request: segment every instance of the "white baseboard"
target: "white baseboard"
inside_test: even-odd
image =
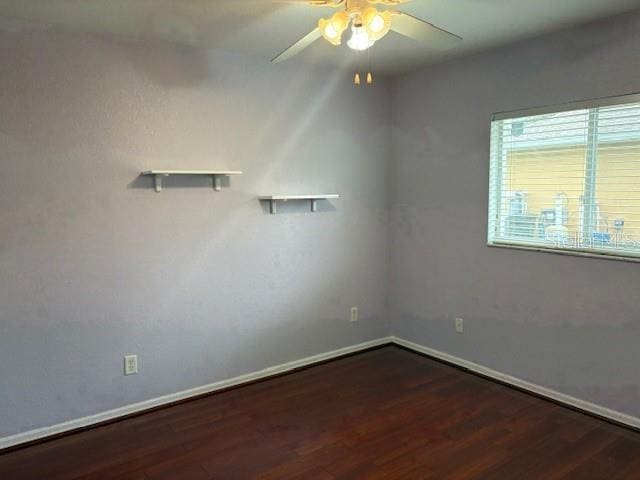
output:
[[[452,355],[394,336],[389,336],[315,355],[210,384],[148,400],[66,422],[5,437],[0,439],[0,450],[10,447],[97,424],[179,401],[268,377],[370,348],[390,343],[394,343],[405,348],[434,357],[466,369],[550,399],[635,428],[640,428],[640,418],[632,416],[583,400],[556,391],[500,372]]]
[[[613,421],[636,428],[640,428],[640,418],[632,416],[547,388],[512,376],[446,353],[397,337],[392,337],[393,343],[447,362],[463,368],[533,393],[540,396],[559,402]]]
[[[47,427],[37,429],[5,437],[0,439],[0,450],[6,448],[97,424],[114,419],[194,397],[290,371],[295,369],[381,345],[392,343],[392,337],[384,337],[370,341],[311,356],[221,381],[137,403]]]

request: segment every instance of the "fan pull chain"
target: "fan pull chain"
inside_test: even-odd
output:
[[[371,69],[371,58],[370,49],[368,49],[367,52],[368,57],[367,60],[368,67],[366,77],[366,86],[373,86],[373,75]],[[361,86],[361,78],[360,74],[357,70],[354,76],[354,86]],[[356,64],[358,57],[358,52],[356,52]]]
[[[371,70],[371,49],[367,49],[368,59],[368,71],[366,79],[366,84],[369,86],[373,85],[373,76]]]
[[[361,80],[360,73],[357,71],[359,66],[358,67],[359,61],[358,63],[359,57],[359,51],[355,50],[355,58],[356,72],[354,78],[354,85],[359,87],[361,84]]]
[[[368,71],[366,75],[366,85],[371,86],[373,85],[373,75],[371,71]],[[356,72],[354,76],[354,85],[356,86],[360,86],[361,84],[361,76],[359,72]]]

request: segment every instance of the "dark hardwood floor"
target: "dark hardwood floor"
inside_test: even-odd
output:
[[[520,479],[607,479],[640,479],[640,435],[395,347],[385,347],[287,375],[210,396],[9,453],[0,456],[0,479],[154,480],[259,479]]]

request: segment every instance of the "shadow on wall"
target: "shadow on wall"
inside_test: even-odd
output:
[[[179,189],[186,189],[195,188],[211,190],[212,193],[218,193],[213,190],[213,180],[211,176],[201,175],[173,175],[175,176],[162,177],[162,190]],[[143,175],[139,174],[127,185],[127,189],[139,189],[148,190],[153,193],[159,193],[155,192],[154,179],[152,175]],[[232,179],[228,176],[220,176],[221,186],[223,189],[231,187]]]
[[[268,215],[279,215],[302,214],[308,213],[310,215],[315,215],[320,213],[335,212],[338,210],[333,204],[333,203],[327,200],[321,200],[317,201],[317,209],[315,212],[311,212],[310,207],[310,200],[296,201],[277,201],[277,210],[275,214],[272,214],[270,210],[270,202],[266,200],[261,200],[260,204],[263,214]]]
[[[207,176],[195,176],[182,175],[178,176],[162,177],[162,190],[197,189],[210,190],[213,194],[222,193],[213,191],[212,177]],[[333,203],[327,200],[318,200],[315,212],[311,212],[310,201],[307,200],[294,201],[277,201],[277,211],[274,215],[285,215],[289,214],[336,212],[337,208]],[[155,188],[153,176],[139,174],[127,185],[127,189],[136,189],[147,190],[151,193],[156,194],[162,194],[162,192],[155,192]],[[260,204],[263,214],[268,215],[272,215],[269,201],[265,200],[259,200],[254,195],[256,201]],[[220,176],[222,189],[230,188],[232,180],[229,176]]]

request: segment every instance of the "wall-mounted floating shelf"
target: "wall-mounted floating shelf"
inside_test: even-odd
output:
[[[206,170],[189,171],[173,170],[151,170],[142,172],[141,175],[148,176],[153,176],[154,178],[155,191],[159,193],[162,189],[162,177],[175,176],[173,175],[205,176],[210,176],[213,180],[213,187],[215,191],[220,191],[222,186],[221,181],[222,176],[240,175],[244,172],[240,171]]]
[[[281,201],[285,202],[290,201],[309,200],[311,205],[311,212],[317,212],[317,200],[324,200],[335,199],[339,198],[339,194],[317,194],[311,195],[280,195],[262,196],[258,197],[260,201],[270,201],[270,210],[271,214],[275,214],[277,212],[276,201]]]

